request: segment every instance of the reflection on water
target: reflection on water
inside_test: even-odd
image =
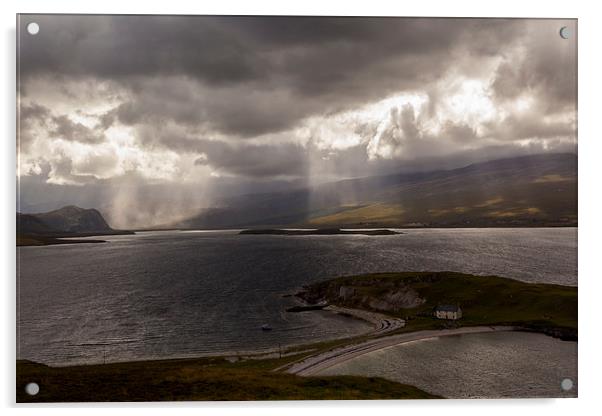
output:
[[[381,236],[342,235],[310,236],[238,235],[234,232],[155,232],[107,237],[108,243],[18,248],[19,281],[18,292],[18,357],[56,364],[126,360],[266,349],[356,334],[367,330],[369,326],[359,321],[322,312],[292,314],[283,311],[295,302],[284,295],[296,292],[302,285],[338,276],[370,272],[424,270],[451,270],[481,274],[495,274],[530,281],[576,285],[576,228],[550,229],[495,229],[407,230],[404,235]],[[273,331],[261,331],[260,326],[267,323]]]
[[[558,340],[544,335],[520,332],[501,332],[450,336],[411,342],[366,354],[322,371],[321,375],[356,375],[385,377],[391,380],[416,386],[431,393],[450,398],[506,398],[529,397],[577,397],[577,343]],[[561,389],[561,381],[569,377],[575,384],[569,392]]]

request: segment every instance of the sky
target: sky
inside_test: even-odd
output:
[[[18,211],[39,212],[71,204],[100,209],[114,227],[136,227],[162,224],[215,205],[226,196],[245,193],[278,191],[348,178],[409,171],[451,168],[485,160],[546,152],[577,152],[577,90],[576,21],[570,20],[194,16],[132,16],[22,15],[18,29]],[[29,22],[39,23],[40,33],[31,36],[26,28]],[[562,26],[569,28],[569,40],[558,36]]]

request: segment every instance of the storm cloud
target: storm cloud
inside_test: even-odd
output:
[[[19,29],[19,176],[37,178],[50,186],[79,186],[81,191],[109,180],[113,188],[125,178],[139,186],[172,186],[205,188],[219,180],[260,184],[285,180],[309,184],[360,175],[382,174],[410,169],[424,169],[497,157],[549,151],[576,150],[576,37],[566,40],[557,35],[561,26],[568,26],[576,36],[576,20],[559,20],[320,17],[21,15]],[[27,35],[26,24],[34,20],[41,26],[39,35]]]

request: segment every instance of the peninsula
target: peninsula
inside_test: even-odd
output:
[[[367,320],[374,324],[374,330],[356,337],[287,347],[275,353],[261,353],[245,356],[202,357],[190,359],[159,360],[64,367],[52,367],[28,361],[17,361],[17,402],[56,401],[68,402],[85,400],[104,401],[195,400],[397,399],[439,398],[417,388],[376,377],[319,376],[320,370],[368,352],[405,342],[432,337],[481,332],[520,330],[537,332],[567,340],[577,340],[577,287],[530,283],[494,276],[479,276],[450,272],[402,272],[340,277],[307,286],[296,296],[312,307],[291,308],[291,312],[325,309]],[[441,304],[461,305],[464,315],[458,320],[436,319],[432,309]],[[34,378],[44,386],[39,396],[28,396],[24,391],[25,384]]]

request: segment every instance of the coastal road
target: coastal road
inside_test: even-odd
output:
[[[445,336],[489,332],[510,331],[515,330],[515,327],[507,326],[481,326],[477,327],[469,327],[453,329],[435,330],[427,330],[388,336],[369,340],[361,343],[338,348],[315,355],[293,364],[285,372],[304,376],[314,375],[327,368],[370,352],[400,344],[407,342]]]

